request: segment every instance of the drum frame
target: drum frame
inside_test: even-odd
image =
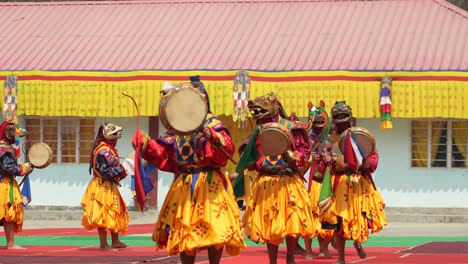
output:
[[[47,144],[43,142],[37,142],[33,144],[32,144],[28,151],[28,155],[27,155],[29,162],[34,168],[38,168],[41,169],[47,167],[52,162],[53,158],[53,152],[50,146]],[[49,155],[48,159],[47,160],[44,164],[40,165],[34,165],[35,161],[31,161],[31,150],[34,149],[35,146],[41,146],[42,150],[46,150]]]
[[[180,85],[161,98],[159,106],[159,113],[161,122],[166,129],[170,132],[176,135],[191,135],[200,130],[204,123],[208,112],[208,107],[204,98],[202,94],[194,90],[186,84],[182,84],[184,85]],[[184,89],[192,89],[194,93],[198,95],[203,102],[205,102],[205,106],[203,119],[198,126],[190,130],[186,131],[180,131],[173,127],[171,123],[166,114],[166,109],[165,109],[167,104],[170,100],[171,96],[173,96]]]

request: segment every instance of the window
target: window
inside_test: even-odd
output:
[[[90,155],[94,142],[95,133],[94,130],[95,119],[89,118],[85,119],[79,118],[59,118],[27,117],[25,120],[25,127],[29,134],[26,138],[26,148],[29,148],[33,144],[39,142],[43,142],[49,145],[53,152],[53,163],[62,164],[71,164],[88,163]]]
[[[411,151],[411,163],[412,167],[441,168],[467,168],[468,148],[468,121],[450,120],[429,120],[427,121],[412,121],[412,125],[411,142],[412,146]]]

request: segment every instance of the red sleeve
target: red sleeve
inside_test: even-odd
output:
[[[298,167],[302,167],[307,165],[309,158],[311,154],[311,148],[309,139],[305,137],[304,131],[303,131],[299,129],[292,129],[291,132],[294,142],[293,141],[294,154],[297,158],[297,162],[296,162]]]
[[[213,137],[211,140],[205,140],[198,149],[198,153],[197,153],[200,158],[200,163],[206,166],[209,166],[217,168],[226,166],[228,159],[227,155],[220,149],[222,148],[231,156],[234,154],[235,150],[234,144],[231,137],[226,129],[221,129],[217,131],[210,127]]]
[[[161,170],[171,172],[177,172],[177,165],[175,157],[175,152],[172,145],[163,143],[153,139],[149,139],[146,148],[142,154],[142,158],[146,160],[150,163],[156,166]]]
[[[375,148],[372,154],[365,159],[368,160],[370,164],[369,170],[372,172],[373,172],[377,169],[379,156],[377,149]]]

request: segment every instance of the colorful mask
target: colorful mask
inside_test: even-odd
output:
[[[334,124],[349,123],[351,124],[353,120],[352,110],[350,106],[345,103],[347,102],[343,101],[337,101],[333,107],[331,111],[332,116],[332,120]]]
[[[258,96],[253,100],[249,100],[247,105],[250,111],[251,116],[255,119],[258,120],[262,119],[275,117],[279,113],[281,109],[280,104],[277,98],[274,94],[266,94],[268,95]]]
[[[105,139],[110,140],[116,140],[122,137],[122,127],[118,126],[114,124],[109,123],[107,124],[103,124],[103,134]]]

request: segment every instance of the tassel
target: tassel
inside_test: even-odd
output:
[[[392,129],[393,128],[391,116],[391,90],[390,92],[392,82],[392,78],[388,76],[386,76],[382,78],[381,83],[380,102],[381,120],[381,129],[384,130]]]

